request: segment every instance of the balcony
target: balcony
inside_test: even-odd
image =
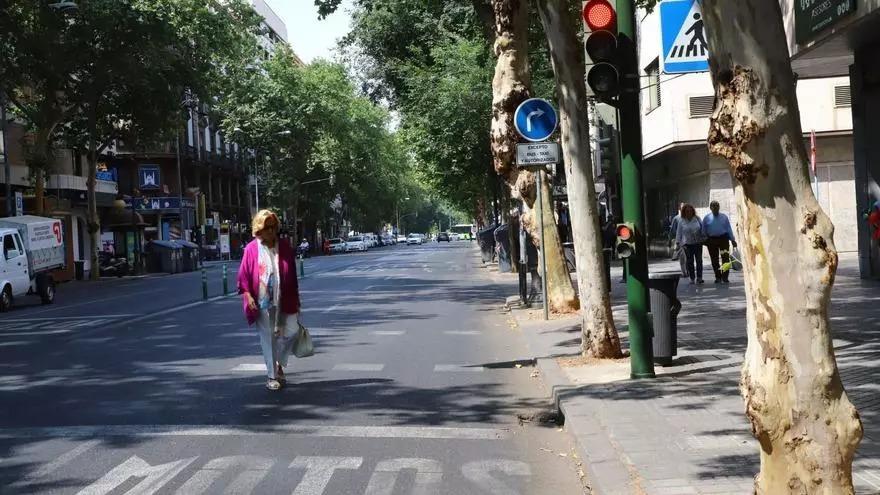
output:
[[[50,175],[46,185],[47,189],[78,191],[87,191],[87,178],[74,175],[68,175],[57,174]],[[118,186],[116,182],[103,180],[97,180],[95,192],[98,194],[110,194],[115,196],[118,192]]]

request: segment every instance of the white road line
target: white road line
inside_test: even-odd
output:
[[[478,335],[482,332],[476,331],[450,330],[452,331],[444,331],[443,333],[447,335]]]
[[[335,305],[321,311],[325,313],[330,313],[334,311],[340,307],[340,305]]]
[[[255,371],[266,372],[266,367],[264,363],[242,363],[232,368],[231,371],[240,372],[257,372]]]
[[[69,463],[82,454],[90,450],[102,442],[99,440],[90,440],[80,444],[71,450],[59,456],[54,460],[44,465],[32,473],[29,477],[33,479],[42,479]]]
[[[284,435],[308,437],[385,438],[412,439],[504,440],[511,434],[508,429],[492,428],[422,427],[412,426],[347,426],[317,425],[313,426],[299,425],[242,425],[220,426],[178,425],[100,425],[90,426],[45,427],[0,429],[0,439],[31,438],[127,437],[214,436],[271,436]]]
[[[341,363],[336,365],[332,369],[335,371],[382,371],[384,368],[384,364],[356,363]]]
[[[477,366],[458,364],[439,364],[434,366],[434,372],[482,372],[486,369],[481,366]]]
[[[396,336],[403,335],[407,332],[403,331],[392,331],[388,330],[390,331],[376,331],[370,332],[374,335],[381,336]]]

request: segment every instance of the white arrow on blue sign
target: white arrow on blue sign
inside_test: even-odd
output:
[[[663,0],[660,4],[660,14],[662,45],[662,71],[667,74],[700,72],[709,71],[708,57],[709,53],[700,2],[696,0]]]
[[[543,141],[549,138],[555,131],[558,124],[557,113],[551,104],[546,100],[538,98],[532,98],[523,102],[517,109],[514,116],[514,122],[517,132],[525,139],[534,142]]]

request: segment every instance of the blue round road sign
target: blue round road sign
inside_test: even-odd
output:
[[[556,112],[552,105],[546,100],[538,98],[533,98],[525,101],[517,108],[514,117],[514,122],[517,132],[526,140],[535,142],[547,140],[555,131],[558,124],[558,120]]]

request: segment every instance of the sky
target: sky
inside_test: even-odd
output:
[[[350,24],[350,17],[348,12],[352,7],[352,0],[343,0],[339,10],[324,20],[318,20],[317,9],[314,4],[313,0],[265,0],[269,5],[282,19],[287,27],[289,42],[294,51],[306,64],[317,58],[325,58],[332,59],[336,48],[337,40],[348,33]]]

